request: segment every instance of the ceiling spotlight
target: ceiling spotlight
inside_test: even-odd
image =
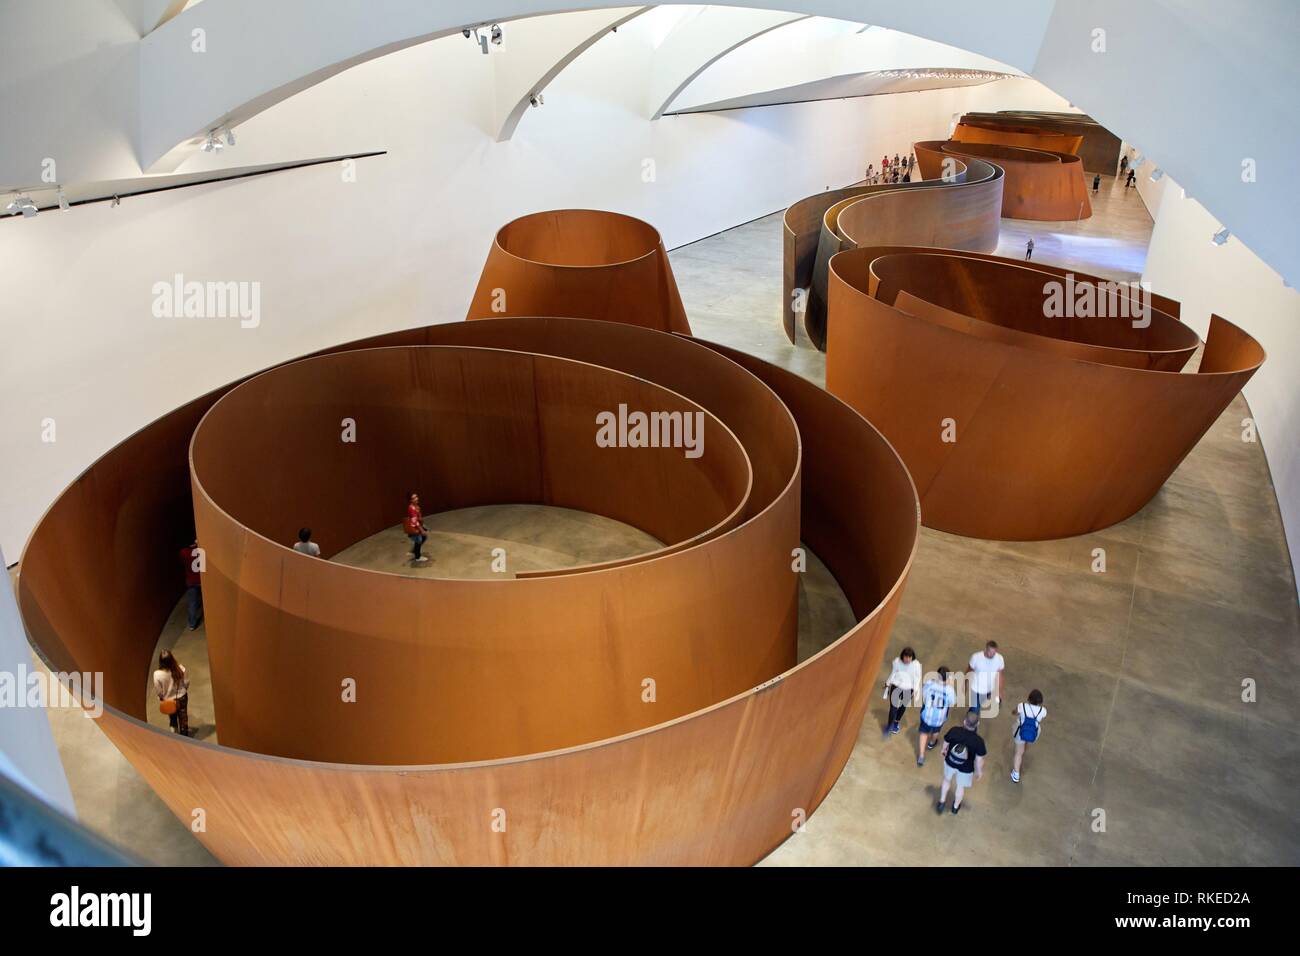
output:
[[[57,191],[57,201],[58,205],[61,210],[68,210],[70,205],[67,199],[63,188],[59,187]]]
[[[1228,240],[1230,236],[1229,230],[1225,227],[1216,232],[1212,237],[1212,242],[1217,246],[1223,246]]]
[[[111,207],[119,207],[121,203],[119,195],[114,195],[112,198]]]
[[[199,148],[204,152],[219,152],[223,149],[225,145],[221,140],[217,138],[215,130],[208,132],[205,142]]]
[[[1161,168],[1157,167],[1152,170],[1150,177],[1150,182],[1157,182],[1165,175]]]
[[[495,45],[501,45],[503,41],[503,32],[499,24],[493,24],[491,27],[490,34],[491,42]]]
[[[541,92],[531,94],[529,99],[531,107],[539,107],[544,105],[544,96]]]
[[[232,128],[228,128],[226,132],[225,137],[226,145],[233,148],[236,144],[236,138]]]
[[[21,214],[24,218],[30,218],[38,215],[39,209],[30,197],[21,195],[15,194],[15,198],[6,206],[6,214],[11,215]]]
[[[462,33],[465,38],[469,38],[471,36],[472,32],[471,28],[467,27],[462,29]]]

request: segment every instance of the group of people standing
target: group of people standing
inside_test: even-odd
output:
[[[982,776],[988,746],[978,731],[982,713],[1003,699],[1005,662],[995,641],[989,641],[983,649],[972,654],[964,674],[969,708],[960,724],[943,733],[950,711],[959,704],[953,676],[946,666],[941,666],[923,680],[923,668],[912,647],[904,647],[893,663],[884,691],[889,707],[884,736],[899,735],[907,707],[919,707],[916,766],[924,766],[927,754],[942,742],[943,780],[935,812],[943,813],[951,785],[956,784],[951,813],[958,814],[966,791]],[[1014,749],[1011,780],[1019,784],[1026,749],[1037,741],[1046,712],[1041,691],[1034,689],[1017,708],[1012,737]]]
[[[917,160],[913,154],[903,159],[899,154],[895,154],[891,162],[890,158],[887,154],[882,159],[881,169],[877,170],[873,164],[868,164],[865,175],[865,182],[870,185],[885,183],[906,183],[912,181],[912,174]]]

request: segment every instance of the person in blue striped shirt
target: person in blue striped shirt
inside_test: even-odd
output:
[[[956,702],[956,693],[949,680],[949,670],[942,665],[933,676],[925,682],[921,694],[921,711],[919,723],[917,767],[924,766],[926,752],[936,746],[941,738],[941,730],[950,709]]]

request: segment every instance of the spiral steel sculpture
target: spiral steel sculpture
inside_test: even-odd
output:
[[[104,673],[102,729],[183,822],[204,810],[202,842],[226,864],[750,864],[772,851],[825,798],[851,753],[918,540],[918,502],[908,472],[888,442],[850,406],[797,376],[734,350],[617,321],[628,315],[616,310],[609,321],[522,317],[440,325],[376,336],[271,369],[170,412],[101,457],[53,503],[27,543],[19,578],[20,606],[34,643],[54,670]],[[441,580],[390,575],[303,556],[285,546],[305,510],[329,553],[391,522],[391,502],[416,485],[440,507],[529,500],[594,510],[652,531],[665,546],[629,560],[495,581]],[[146,685],[157,638],[180,593],[174,547],[194,521],[205,549],[209,652],[221,746],[172,735],[145,723]],[[836,576],[857,619],[853,627],[826,649],[796,664],[798,548],[809,546]],[[701,416],[706,442],[698,459],[676,448],[596,447],[594,414],[617,404]],[[65,556],[92,538],[111,556],[95,575],[71,574]],[[338,441],[343,417],[356,423],[355,447]],[[355,681],[355,703],[339,699],[342,680]]]
[[[788,339],[795,342],[797,315],[802,314],[806,333],[818,349],[826,348],[827,266],[832,255],[855,246],[888,244],[933,245],[990,253],[998,244],[1002,203],[1003,175],[1001,168],[981,160],[955,160],[951,176],[910,183],[864,185],[820,193],[794,203],[784,215],[783,323]]]

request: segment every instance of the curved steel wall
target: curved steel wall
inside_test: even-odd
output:
[[[1047,221],[1064,221],[1090,218],[1092,213],[1082,162],[1078,157],[1068,153],[971,142],[949,141],[922,141],[914,144],[918,167],[926,180],[942,176],[942,161],[945,156],[959,157],[968,162],[981,158],[1005,170],[1001,216],[1008,218]]]
[[[974,126],[994,130],[1020,131],[1080,138],[1081,142],[1077,149],[1067,150],[1079,156],[1087,171],[1114,175],[1118,163],[1121,144],[1119,138],[1085,114],[1014,110],[998,112],[972,112],[961,116],[960,125],[969,127]]]
[[[364,350],[303,360],[260,375],[221,398],[198,425],[191,450],[197,534],[207,553],[205,616],[218,725],[225,745],[267,754],[350,763],[440,763],[531,754],[624,733],[686,713],[761,682],[794,664],[796,590],[787,555],[797,544],[797,503],[792,493],[735,532],[749,495],[750,467],[741,445],[725,426],[705,412],[703,454],[692,460],[679,448],[601,448],[595,444],[597,414],[624,404],[634,411],[694,414],[700,406],[645,380],[567,359],[496,350],[425,346]],[[311,559],[287,547],[303,523],[317,531],[327,552],[395,525],[413,488],[430,512],[494,503],[535,502],[587,511],[636,524],[670,545],[630,561],[520,580],[423,580]],[[650,676],[661,688],[654,708],[641,701],[641,681]],[[355,421],[356,442],[340,442],[341,419]],[[355,681],[355,701],[340,694],[344,678]]]
[[[796,290],[803,290],[804,329],[816,347],[825,349],[827,288],[827,264],[834,253],[860,245],[899,244],[935,245],[977,251],[993,251],[999,240],[1003,171],[989,162],[956,160],[952,177],[904,184],[876,184],[829,191],[802,199],[787,209],[784,218],[784,285],[783,322],[788,339],[795,342]]]
[[[225,863],[740,864],[755,862],[792,833],[792,824],[823,800],[851,753],[917,541],[916,491],[898,456],[880,434],[843,402],[790,373],[731,350],[627,326],[577,320],[520,318],[468,323],[395,333],[336,349],[422,344],[502,347],[560,355],[651,379],[710,410],[738,436],[754,469],[751,503],[743,524],[677,554],[702,554],[758,525],[792,495],[802,495],[797,537],[815,550],[839,580],[859,620],[846,635],[810,659],[699,710],[627,734],[542,754],[455,764],[379,766],[316,762],[254,753],[173,736],[144,724],[145,687],[156,636],[179,595],[174,556],[191,508],[184,453],[196,425],[221,394],[208,395],[156,421],[102,457],[56,501],[35,530],[23,557],[19,582],[20,606],[34,642],[55,668],[104,671],[106,708],[99,724],[183,822],[202,806],[208,827],[198,837]],[[65,555],[90,537],[112,555],[97,575],[69,577]],[[702,558],[695,571],[708,588],[727,588],[721,568]],[[652,557],[628,566],[645,575],[670,558]],[[617,653],[618,621],[609,620],[608,651]],[[788,537],[778,538],[790,578]],[[413,592],[430,581],[404,581]],[[666,631],[681,622],[665,614]]]
[[[510,222],[499,230],[491,247],[466,318],[471,319],[522,316],[564,316],[615,321],[657,330],[690,334],[690,328],[661,238],[653,226],[632,217],[607,211],[571,209],[535,213]]]
[[[1077,155],[1084,139],[1082,135],[1071,135],[1053,130],[1040,130],[1012,125],[996,126],[963,119],[956,126],[950,138],[954,141],[964,143],[981,143],[1042,150]]]
[[[1248,334],[1215,315],[1197,374],[1178,373],[1192,338],[1155,315],[1147,329],[1121,329],[1118,319],[1027,321],[1033,306],[1043,309],[1046,282],[1062,273],[1011,260],[947,250],[881,247],[843,252],[831,261],[831,322],[827,355],[827,388],[871,419],[900,451],[918,487],[925,526],[968,536],[1007,540],[1033,540],[1064,537],[1097,530],[1129,517],[1147,503],[1264,360],[1263,350]],[[947,260],[964,257],[980,261],[956,265]]]

